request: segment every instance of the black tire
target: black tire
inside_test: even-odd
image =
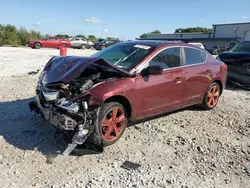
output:
[[[88,141],[93,144],[97,146],[105,147],[113,144],[119,140],[123,134],[127,126],[128,121],[127,117],[127,113],[125,108],[119,103],[115,102],[108,102],[110,103],[105,103],[100,109],[98,117],[98,121],[96,123],[94,129],[92,133],[88,138]],[[104,119],[110,114],[108,113],[112,111],[112,109],[116,109],[115,108],[121,109],[124,113],[125,118],[123,124],[122,122],[122,127],[125,127],[120,132],[119,136],[115,137],[115,139],[110,141],[104,138],[103,131],[104,131],[103,129],[104,127],[102,126]],[[108,132],[108,131],[109,130],[105,131]]]
[[[220,96],[221,92],[221,88],[222,89],[216,82],[213,82],[209,87],[206,92],[201,105],[200,105],[203,109],[208,110],[210,110],[216,107],[219,101]],[[216,97],[217,95],[217,99],[212,99],[217,102],[213,103],[213,105],[210,105],[209,100],[209,95],[211,94],[211,90],[215,88],[217,88],[216,93],[215,92],[213,97]]]
[[[34,46],[35,49],[39,49],[43,46],[39,43],[35,43]]]
[[[84,44],[82,44],[81,47],[81,49],[86,49],[88,47]]]

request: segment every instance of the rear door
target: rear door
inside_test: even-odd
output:
[[[212,71],[211,67],[212,66],[207,63],[206,63],[208,55],[208,54],[201,50],[196,48],[188,47],[183,47],[184,53],[184,81],[183,104],[182,106],[184,107],[196,104],[202,99],[203,99],[204,93],[204,92],[207,88],[212,78]]]

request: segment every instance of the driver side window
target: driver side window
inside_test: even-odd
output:
[[[172,47],[167,49],[166,49],[157,54],[150,62],[149,60],[149,65],[147,66],[160,66],[164,69],[172,68],[181,66],[181,57],[180,55],[181,51],[180,47]]]

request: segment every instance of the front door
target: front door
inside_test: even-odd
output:
[[[185,91],[183,95],[183,107],[190,106],[195,104],[200,103],[203,98],[208,86],[211,80],[212,71],[210,66],[206,64],[207,54],[204,52],[198,49],[190,47],[184,47],[185,60],[184,61],[184,91]]]
[[[136,116],[138,119],[145,118],[150,116],[155,115],[174,110],[180,108],[182,104],[183,82],[183,77],[182,58],[181,47],[169,47],[160,52],[156,55],[147,63],[144,68],[148,66],[157,65],[162,66],[164,69],[163,73],[158,75],[151,75],[147,76],[137,75],[135,79],[135,85],[134,96],[136,96],[137,106],[135,107],[137,112]]]

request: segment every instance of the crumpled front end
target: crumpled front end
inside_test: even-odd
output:
[[[45,67],[39,78],[36,90],[36,101],[30,103],[30,109],[42,115],[42,117],[55,127],[61,130],[67,134],[70,134],[72,138],[72,143],[65,151],[65,155],[69,154],[77,144],[82,144],[93,131],[98,115],[98,110],[102,102],[97,99],[91,94],[90,90],[108,80],[123,76],[123,74],[106,63],[100,63],[100,60],[91,58],[73,57],[57,57],[51,59]],[[100,64],[94,63],[98,60]]]
[[[33,110],[39,114],[48,122],[56,128],[60,130],[72,138],[72,142],[65,151],[63,155],[67,155],[79,144],[83,144],[89,135],[92,133],[97,115],[97,108],[89,109],[88,103],[92,96],[88,95],[82,97],[80,101],[74,102],[70,102],[70,93],[67,88],[61,89],[55,90],[57,89],[50,89],[46,87],[42,84],[42,79],[40,79],[37,86],[36,91],[36,95],[35,97],[36,101],[30,103],[30,107],[31,111]],[[62,85],[61,87],[67,87]]]

